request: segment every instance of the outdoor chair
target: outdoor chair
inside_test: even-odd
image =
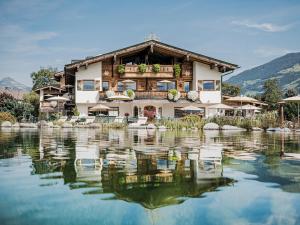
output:
[[[69,122],[71,123],[75,123],[79,118],[78,116],[72,116]]]
[[[117,116],[114,120],[115,123],[123,123],[124,121],[124,117],[120,116]]]
[[[90,116],[86,117],[86,119],[85,124],[89,124],[94,123],[94,122],[96,118],[95,116]]]
[[[61,116],[58,120],[57,122],[60,123],[64,123],[67,119],[69,117],[65,116]]]
[[[148,118],[146,117],[138,117],[138,119],[136,123],[132,123],[128,125],[130,126],[127,127],[132,128],[141,127],[142,125],[146,125]]]

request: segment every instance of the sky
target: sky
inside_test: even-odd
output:
[[[143,42],[150,33],[156,34],[162,42],[237,64],[241,67],[236,73],[262,64],[287,53],[300,51],[300,0],[253,0],[249,1],[235,0],[211,1],[193,0],[155,0],[147,1],[137,0],[115,1],[104,0],[92,1],[72,0],[68,1],[62,0],[0,0],[0,79],[8,76],[27,85],[31,85],[30,73],[44,67],[54,67],[60,70],[73,59],[79,59],[104,53],[138,43]]]

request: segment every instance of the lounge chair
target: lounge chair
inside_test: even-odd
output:
[[[129,127],[130,128],[134,128],[143,127],[141,126],[146,125],[148,118],[146,117],[138,117],[138,119],[136,123],[129,124],[128,128]]]
[[[67,119],[69,117],[65,116],[61,116],[58,120],[57,122],[60,123],[64,123]]]
[[[78,116],[72,116],[69,122],[71,123],[75,123],[79,118]]]
[[[120,116],[118,116],[114,119],[114,123],[123,123],[124,121],[124,117]]]
[[[86,119],[85,124],[90,124],[94,122],[96,118],[95,116],[88,116]]]

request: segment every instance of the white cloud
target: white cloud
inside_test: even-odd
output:
[[[25,30],[21,27],[17,25],[0,25],[0,45],[1,49],[0,52],[5,52],[6,54],[11,53],[32,53],[37,52],[42,50],[42,45],[41,47],[40,41],[49,40],[54,38],[59,35],[57,34],[59,33],[47,31],[31,32]]]
[[[260,57],[275,57],[282,56],[289,53],[294,52],[294,51],[288,49],[282,48],[266,47],[261,47],[254,50],[254,54],[255,54]]]
[[[255,23],[247,21],[232,21],[232,24],[241,26],[249,28],[252,28],[267,32],[282,32],[287,30],[290,29],[291,25],[278,25],[271,23]]]

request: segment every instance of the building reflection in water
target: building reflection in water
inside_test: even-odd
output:
[[[206,192],[213,191],[222,186],[231,185],[234,181],[223,176],[223,164],[199,160],[199,153],[201,149],[199,136],[187,134],[174,135],[174,133],[139,130],[130,131],[126,130],[115,130],[99,131],[90,129],[80,133],[80,130],[59,132],[52,129],[40,132],[39,149],[39,155],[33,159],[34,174],[46,174],[45,178],[63,178],[65,183],[69,185],[71,189],[81,189],[83,194],[98,194],[109,193],[113,194],[113,198],[138,203],[150,209],[183,202],[187,197],[200,197]],[[202,147],[222,150],[222,145],[213,143]]]

